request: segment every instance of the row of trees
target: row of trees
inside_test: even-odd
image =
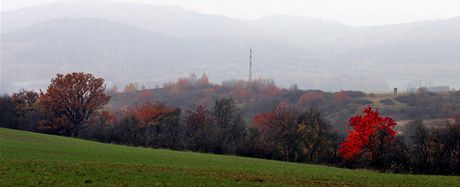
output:
[[[189,150],[222,154],[237,154],[238,149],[243,142],[247,133],[241,113],[236,107],[232,99],[221,99],[216,101],[214,107],[210,110],[200,106],[193,110],[187,111],[183,117],[180,109],[159,103],[148,103],[116,113],[107,113],[101,116],[95,125],[90,125],[85,131],[84,137],[101,141],[107,142],[158,148],[163,148],[179,150],[185,149]]]
[[[442,127],[427,127],[425,123],[421,120],[416,120],[407,125],[405,131],[405,135],[401,137],[401,141],[405,142],[405,144],[401,145],[400,150],[406,156],[404,161],[408,166],[405,170],[410,170],[416,173],[428,173],[449,174],[453,173],[459,175],[460,173],[460,116],[457,116],[455,122],[446,121],[446,124]]]
[[[335,126],[331,124],[321,111],[313,109],[302,110],[299,106],[281,102],[271,111],[257,114],[249,125],[243,117],[243,112],[233,99],[225,98],[216,99],[213,105],[209,107],[199,105],[183,112],[178,108],[160,103],[143,103],[133,107],[109,111],[102,108],[111,99],[105,95],[103,80],[84,73],[74,73],[65,75],[58,75],[52,81],[46,92],[21,91],[10,96],[0,97],[0,126],[84,138],[105,142],[159,148],[239,155],[297,162],[320,163],[339,166],[358,167],[387,171],[419,173],[460,174],[460,117],[453,122],[447,120],[445,126],[437,128],[427,128],[420,120],[407,125],[399,134],[395,130],[396,123],[390,117],[381,117],[379,112],[369,107],[364,109],[362,114],[350,118],[349,125],[352,129],[346,138],[341,136]]]

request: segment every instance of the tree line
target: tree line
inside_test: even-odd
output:
[[[362,113],[350,117],[349,123],[350,129],[347,137],[341,134],[319,109],[298,107],[282,101],[270,111],[259,113],[251,120],[244,119],[243,111],[232,98],[217,98],[211,106],[196,105],[184,111],[176,107],[161,103],[144,102],[135,106],[111,110],[104,108],[111,98],[105,94],[104,80],[87,73],[73,73],[65,75],[58,75],[54,78],[46,91],[35,92],[23,90],[10,96],[6,95],[0,97],[0,125],[3,127],[89,139],[103,142],[148,147],[254,157],[306,163],[313,163],[352,168],[364,168],[390,172],[438,174],[460,174],[460,116],[438,128],[430,128],[420,120],[413,121],[396,132],[394,128],[398,125],[389,117],[381,117],[378,111],[366,106]]]

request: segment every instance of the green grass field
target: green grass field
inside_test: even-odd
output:
[[[387,174],[310,165],[231,156],[226,156],[143,148],[106,144],[76,139],[0,128],[0,186],[13,186],[17,185],[36,186],[78,186],[82,185],[105,186],[210,186],[261,185],[268,186],[291,185],[318,186],[460,186],[460,177],[415,175]]]

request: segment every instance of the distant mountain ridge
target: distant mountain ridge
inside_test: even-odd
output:
[[[209,68],[218,68],[225,69],[228,64],[221,64],[226,62],[218,61],[219,57],[225,56],[226,51],[240,53],[238,63],[243,62],[244,67],[247,60],[246,50],[241,55],[241,49],[247,49],[245,44],[234,44],[229,41],[222,41],[218,39],[183,39],[152,32],[145,29],[96,18],[56,18],[16,31],[3,34],[1,47],[2,53],[1,59],[5,68],[12,71],[3,72],[7,83],[23,82],[25,84],[9,85],[16,89],[29,84],[37,84],[36,80],[41,80],[41,85],[31,87],[36,88],[43,87],[54,74],[73,71],[82,71],[93,72],[116,84],[125,84],[129,82],[139,82],[151,86],[160,85],[192,72],[210,72]],[[281,44],[260,41],[258,45],[263,46],[270,50],[276,50]],[[218,71],[212,76],[221,80],[235,78]],[[242,73],[246,74],[246,67]],[[296,51],[293,47],[290,51]],[[236,71],[241,72],[237,67]]]
[[[174,6],[161,6],[127,3],[113,3],[101,1],[58,3],[35,6],[18,10],[2,12],[2,60],[7,67],[33,76],[22,77],[5,73],[4,79],[15,89],[28,82],[49,78],[54,72],[79,70],[89,70],[99,73],[115,83],[121,84],[132,81],[149,82],[150,87],[192,72],[198,73],[205,72],[217,81],[229,79],[243,79],[247,77],[248,48],[254,48],[255,68],[255,76],[274,78],[283,87],[295,83],[304,88],[330,90],[351,89],[369,91],[380,91],[387,90],[391,87],[403,87],[412,81],[422,80],[460,88],[456,72],[460,71],[460,17],[444,20],[435,20],[404,24],[366,27],[352,27],[334,21],[290,16],[269,16],[255,20],[232,19],[224,16],[203,14]],[[38,66],[49,68],[39,72],[30,69]],[[117,76],[109,75],[115,71]]]
[[[402,24],[378,26],[360,27],[347,26],[338,22],[314,18],[278,15],[265,17],[255,20],[248,20],[234,19],[218,15],[202,14],[198,12],[187,10],[177,6],[165,6],[125,3],[113,3],[101,1],[61,3],[34,6],[18,10],[2,12],[2,33],[18,30],[46,20],[62,17],[89,17],[110,20],[146,29],[155,32],[178,37],[217,37],[234,36],[272,40],[288,40],[282,42],[292,42],[297,41],[301,45],[307,41],[313,43],[335,42],[340,45],[348,45],[352,42],[357,43],[355,48],[379,45],[386,42],[418,40],[432,40],[447,37],[453,37],[459,40],[460,24],[460,17],[443,20],[434,20]]]

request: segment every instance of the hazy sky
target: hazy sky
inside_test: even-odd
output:
[[[442,19],[460,16],[460,0],[111,0],[113,1],[136,2],[155,4],[172,5],[178,5],[188,9],[194,10],[205,13],[218,14],[233,17],[247,19],[256,19],[268,15],[277,15],[281,14],[321,18],[339,21],[346,24],[358,26],[367,25],[378,25],[409,22],[436,19]],[[27,6],[58,1],[76,1],[74,0],[1,0],[2,10],[7,10],[16,9]]]

